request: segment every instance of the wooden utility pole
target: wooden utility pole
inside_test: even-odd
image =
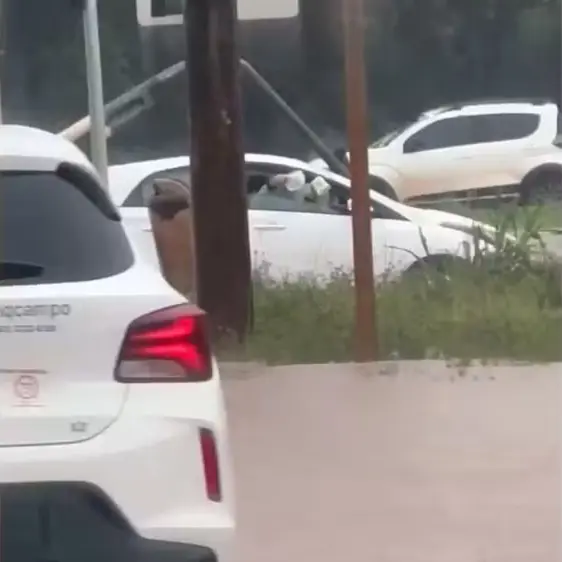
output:
[[[377,343],[374,274],[371,222],[371,203],[368,183],[368,157],[367,153],[368,135],[368,126],[364,50],[364,20],[363,0],[343,0],[343,14],[345,45],[346,98],[347,109],[347,130],[350,153],[350,170],[351,180],[353,245],[356,303],[356,361],[365,362],[376,359]]]
[[[251,267],[248,234],[247,206],[244,179],[244,159],[241,128],[241,100],[239,78],[239,57],[236,41],[237,15],[236,0],[187,0],[185,4],[185,23],[190,100],[191,146],[191,171],[196,270],[196,288],[199,305],[208,312],[214,328],[222,332],[234,333],[241,339],[248,333],[251,314]]]

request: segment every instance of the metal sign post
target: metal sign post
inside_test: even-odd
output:
[[[368,141],[366,87],[364,53],[364,21],[363,0],[343,0],[343,20],[344,24],[348,143],[350,150],[350,172],[351,180],[353,245],[356,303],[356,360],[361,363],[376,359],[377,340],[375,306],[375,293],[371,222],[371,203],[368,184],[368,164],[367,145]]]
[[[108,179],[108,165],[106,132],[101,55],[97,4],[97,0],[83,0],[83,20],[88,93],[89,111],[91,120],[90,143],[92,160],[100,175],[106,187]]]

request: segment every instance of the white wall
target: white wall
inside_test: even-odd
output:
[[[238,0],[238,9],[239,19],[244,20],[274,19],[285,18],[289,18],[297,16],[299,11],[298,0]],[[150,26],[173,25],[178,25],[182,23],[182,15],[171,13],[168,17],[153,18],[151,14],[151,8],[152,0],[137,0],[137,17],[139,24],[144,27]]]

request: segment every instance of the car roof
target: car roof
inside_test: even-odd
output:
[[[491,100],[486,100],[458,103],[454,103],[427,110],[421,113],[419,119],[435,118],[441,116],[453,114],[457,116],[468,115],[483,115],[500,113],[504,114],[521,113],[525,113],[538,114],[553,110],[558,111],[558,107],[554,102],[544,101],[539,103],[538,101],[512,100]]]
[[[159,172],[189,166],[191,161],[189,156],[176,157],[136,162],[111,166],[109,170],[109,190],[113,203],[120,207],[135,187],[148,177]],[[349,189],[351,185],[350,179],[326,169],[322,169],[318,165],[310,164],[294,158],[269,154],[247,153],[245,157],[245,164],[274,164],[302,170],[320,176],[337,183]],[[378,202],[406,217],[410,217],[414,210],[409,206],[389,198],[377,192],[370,190],[370,196],[373,201]]]
[[[136,186],[146,178],[156,173],[168,170],[190,166],[190,156],[185,156],[142,161],[111,166],[109,170],[109,191],[115,203],[120,206]],[[304,161],[288,157],[266,154],[247,153],[244,162],[254,164],[275,164],[290,167],[306,169],[311,172],[319,172],[314,167],[308,166]]]
[[[81,168],[89,173],[99,181],[99,177],[94,167],[83,152],[71,142],[55,134],[36,128],[18,125],[0,125],[0,170],[7,171],[55,171],[61,163],[67,163]]]

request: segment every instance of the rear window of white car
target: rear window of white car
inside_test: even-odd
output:
[[[82,173],[39,173],[1,172],[0,177],[0,286],[13,285],[29,285],[97,280],[121,273],[131,267],[134,261],[132,251],[121,224],[119,215],[101,188],[92,178]]]

